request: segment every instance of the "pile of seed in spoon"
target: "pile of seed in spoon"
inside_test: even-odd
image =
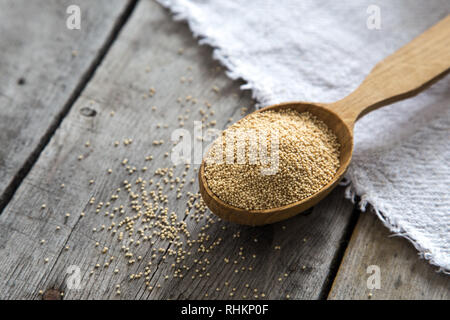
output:
[[[337,137],[327,126],[324,122],[308,112],[301,113],[292,109],[282,109],[253,114],[239,121],[223,132],[222,137],[211,148],[206,159],[205,174],[209,188],[223,201],[236,207],[248,210],[277,208],[304,199],[314,194],[324,187],[335,175],[339,167],[340,146]],[[260,155],[260,150],[267,150],[265,158]],[[278,145],[278,153],[271,151]],[[258,153],[252,152],[255,146],[257,146]],[[230,158],[228,149],[234,152]],[[241,156],[244,149],[245,155]],[[237,155],[240,149],[241,155]]]

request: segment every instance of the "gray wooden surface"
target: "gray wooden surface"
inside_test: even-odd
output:
[[[335,299],[450,299],[450,277],[441,273],[437,273],[437,267],[432,266],[424,260],[419,258],[417,250],[405,238],[393,237],[372,212],[362,213],[354,231],[350,242],[328,298]],[[368,290],[367,285],[367,279],[373,273],[367,273],[367,266],[378,266],[380,271],[380,288]]]
[[[171,166],[170,159],[163,156],[171,150],[170,136],[173,130],[179,127],[177,117],[181,114],[189,115],[184,127],[192,132],[194,120],[201,120],[200,109],[216,111],[209,120],[217,120],[216,128],[224,128],[230,116],[237,120],[241,115],[241,108],[252,104],[249,93],[240,91],[239,84],[228,79],[211,58],[211,50],[205,47],[199,48],[185,24],[173,23],[166,12],[153,2],[141,1],[93,78],[81,95],[0,217],[2,240],[0,274],[8,276],[0,285],[3,298],[39,298],[38,291],[53,288],[65,291],[67,298],[116,298],[115,285],[121,284],[121,298],[203,298],[207,292],[210,298],[224,297],[251,298],[262,295],[268,298],[317,298],[321,295],[344,231],[353,209],[350,203],[342,201],[342,190],[337,190],[329,200],[316,208],[308,215],[263,228],[245,228],[216,221],[207,232],[213,242],[222,237],[221,246],[209,253],[197,253],[195,248],[183,264],[190,268],[182,279],[172,277],[171,265],[174,259],[151,258],[153,248],[167,250],[169,243],[158,239],[154,245],[144,242],[135,250],[144,260],[130,266],[121,249],[123,244],[106,232],[91,231],[119,221],[94,212],[99,200],[105,202],[124,179],[133,181],[139,177],[158,180],[153,173],[158,168]],[[205,218],[197,222],[184,216],[187,192],[197,193],[198,185],[186,183],[182,199],[176,200],[176,191],[167,191],[170,212],[175,211],[180,220],[185,220],[193,238],[207,223]],[[80,266],[83,290],[68,290],[66,269],[72,265]],[[145,279],[128,281],[129,275],[143,271],[149,259],[158,267],[149,274],[152,291],[146,290]],[[193,262],[206,259],[211,261],[200,279],[194,269],[204,267]],[[139,172],[129,175],[120,163],[125,157]],[[121,192],[119,198],[111,207],[123,204],[129,214],[130,201]],[[104,260],[114,254],[115,259],[108,268],[103,268]],[[197,176],[193,165],[186,177],[187,181]],[[98,262],[102,266],[93,276],[88,275]],[[166,141],[162,146],[153,146],[152,141],[162,139]],[[132,145],[126,146],[122,144],[123,139],[133,139]],[[93,207],[87,203],[92,196],[98,199]],[[154,160],[146,163],[143,158],[152,153]],[[156,90],[153,97],[146,96],[152,86]],[[108,256],[99,252],[105,246],[109,248]],[[195,104],[185,98],[189,95],[198,100]],[[122,143],[118,148],[113,145],[116,139]],[[211,110],[205,106],[205,100],[212,104]],[[144,174],[140,169],[145,165],[149,168]],[[177,103],[177,97],[183,97],[183,104]],[[77,160],[81,153],[85,159]],[[39,209],[44,202],[47,208]],[[79,217],[84,210],[86,217]],[[228,264],[223,261],[227,258],[231,260]],[[84,145],[90,140],[90,148]],[[108,168],[113,170],[112,174],[107,173]],[[220,89],[217,94],[212,87]]]
[[[171,135],[182,121],[194,140],[193,125],[207,114],[206,122],[217,121],[213,128],[222,129],[228,125],[230,116],[235,121],[241,117],[246,106],[251,113],[252,100],[249,93],[239,90],[241,83],[228,79],[219,65],[211,59],[212,49],[198,46],[186,24],[172,21],[170,14],[153,1],[140,0],[117,35],[94,75],[80,94],[72,87],[76,100],[57,129],[48,134],[51,138],[26,176],[0,215],[0,299],[49,299],[54,298],[77,299],[259,299],[263,298],[286,299],[361,298],[366,293],[360,289],[355,293],[344,288],[365,285],[365,274],[345,272],[361,269],[362,259],[376,253],[375,262],[383,260],[382,251],[388,238],[380,232],[375,236],[372,229],[361,227],[364,218],[360,217],[342,265],[341,260],[358,216],[351,203],[343,198],[343,188],[338,188],[323,202],[305,214],[277,224],[258,228],[244,227],[220,221],[208,212],[195,214],[195,207],[185,214],[189,193],[198,193],[197,182],[189,183],[196,178],[195,163],[185,172],[183,164],[174,168],[174,178],[187,179],[177,199],[179,183],[164,183],[164,179],[154,174],[157,168],[171,168]],[[176,243],[155,235],[147,241],[136,232],[148,225],[132,208],[136,200],[145,206],[145,197],[140,191],[139,177],[146,181],[153,179],[153,185],[145,185],[148,192],[157,188],[156,183],[162,179],[163,193],[168,198],[158,203],[177,215],[178,222],[185,222],[191,239],[206,238],[204,245],[216,244],[210,250],[203,252],[198,242],[181,246],[185,257],[179,264],[170,252],[178,248]],[[439,283],[445,276],[433,274],[433,268],[424,262],[419,272],[428,272],[431,285],[426,286],[414,270],[409,272],[411,284],[405,278],[402,283],[424,290],[409,293],[409,298],[420,297],[445,298]],[[395,269],[398,274],[422,261],[398,253]],[[107,16],[112,5],[103,6],[99,3],[98,8],[105,11],[103,24],[114,25],[115,15]],[[126,217],[136,217],[131,237],[120,222]],[[60,55],[71,54],[72,48],[62,40],[61,46],[52,49]],[[28,119],[28,127],[52,131],[52,125],[35,123]],[[411,250],[411,246],[402,239],[398,239],[397,251]],[[138,198],[130,197],[123,183],[129,181]],[[373,247],[356,245],[367,237],[374,238]],[[378,292],[377,298],[394,296],[386,284],[386,290]],[[22,68],[22,60],[4,62],[11,68]],[[55,109],[66,108],[64,99],[53,102]],[[12,111],[11,121],[22,121],[19,114]],[[130,276],[147,272],[138,279],[130,280]],[[178,267],[183,278],[172,276]],[[134,257],[128,257],[122,247],[128,248]],[[122,230],[125,238],[118,242],[118,235]],[[199,203],[200,199],[195,195],[192,202]],[[34,67],[33,72],[44,72],[40,68]],[[388,271],[391,265],[379,266]],[[128,138],[133,141],[127,145],[123,144]],[[152,144],[163,139],[163,145]],[[150,154],[154,158],[150,161],[145,160]],[[149,235],[151,228],[142,231]]]
[[[74,1],[44,0],[29,1],[23,0],[2,0],[0,6],[0,129],[0,210],[3,206],[28,170],[54,130],[61,117],[65,114],[76,96],[97,64],[102,52],[121,24],[121,16],[129,5],[127,1],[117,0],[88,1],[88,0],[77,1],[82,13],[81,30],[69,30],[66,26],[66,8]]]

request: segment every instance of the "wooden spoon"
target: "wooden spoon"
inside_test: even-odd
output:
[[[343,177],[351,160],[353,148],[353,130],[355,121],[364,115],[373,110],[416,95],[447,74],[450,69],[450,15],[376,65],[368,76],[355,91],[343,99],[330,104],[299,102],[284,103],[270,106],[254,112],[261,112],[286,108],[296,109],[300,112],[309,111],[327,124],[336,134],[341,145],[340,156],[340,167],[333,179],[318,192],[307,198],[285,206],[262,210],[246,210],[229,205],[220,199],[209,189],[205,176],[205,161],[202,162],[199,173],[199,181],[200,191],[204,201],[211,211],[225,220],[246,225],[262,225],[277,222],[291,217],[315,205],[332,191]]]

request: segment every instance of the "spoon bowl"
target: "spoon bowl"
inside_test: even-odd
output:
[[[332,180],[318,192],[305,199],[280,207],[270,209],[252,210],[247,210],[230,205],[226,203],[216,196],[208,186],[204,171],[206,162],[202,162],[199,172],[199,180],[200,192],[204,201],[211,211],[223,219],[235,223],[249,225],[261,225],[273,223],[284,220],[304,211],[313,206],[328,195],[343,177],[351,160],[353,144],[353,137],[352,132],[349,128],[336,113],[326,108],[325,105],[297,102],[295,103],[285,103],[274,105],[255,111],[255,113],[258,113],[270,110],[293,109],[299,112],[309,112],[323,121],[336,135],[341,146],[340,153],[340,166],[336,174]]]
[[[450,70],[450,15],[376,65],[357,89],[341,100],[330,104],[303,102],[284,103],[270,106],[253,113],[257,113],[269,110],[278,110],[286,108],[294,109],[300,112],[310,112],[325,123],[336,135],[340,144],[340,167],[332,180],[316,193],[306,198],[281,207],[261,210],[247,210],[230,205],[219,198],[209,189],[205,174],[205,160],[202,161],[199,172],[199,184],[200,192],[204,201],[211,211],[225,220],[246,225],[262,225],[277,222],[291,217],[315,205],[329,194],[343,177],[350,163],[353,149],[353,131],[354,123],[362,116],[373,110],[416,95],[446,75]]]

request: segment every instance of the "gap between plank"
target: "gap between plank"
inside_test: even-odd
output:
[[[105,56],[118,36],[121,30],[128,20],[137,4],[138,0],[129,0],[129,3],[114,25],[104,44],[101,47],[98,53],[87,70],[82,76],[80,81],[77,85],[62,109],[58,114],[45,133],[40,140],[37,146],[27,158],[23,165],[13,178],[11,182],[6,188],[4,192],[0,197],[0,215],[2,214],[6,206],[11,200],[19,187],[38,159],[41,153],[47,145],[55,132],[62,122],[95,73],[95,72]]]
[[[330,270],[328,275],[325,281],[319,296],[319,300],[326,300],[331,290],[334,281],[337,275],[340,266],[344,258],[346,250],[349,244],[352,235],[354,231],[358,221],[361,213],[359,209],[355,206],[349,220],[342,237],[339,243],[340,243],[339,247],[334,256],[332,260]]]

